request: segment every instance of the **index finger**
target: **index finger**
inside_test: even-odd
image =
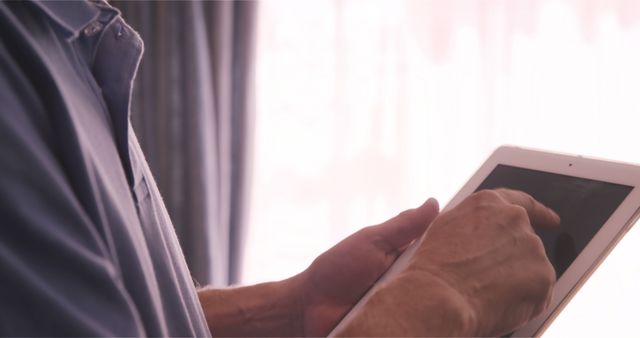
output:
[[[526,211],[532,225],[550,228],[554,228],[558,227],[561,221],[560,217],[555,211],[539,202],[528,194],[522,191],[514,190],[504,188],[494,189],[506,202],[523,207]]]

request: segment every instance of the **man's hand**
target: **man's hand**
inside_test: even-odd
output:
[[[224,336],[325,336],[387,269],[409,244],[427,231],[424,239],[406,270],[376,291],[339,335],[372,336],[486,336],[507,333],[521,325],[546,308],[555,279],[555,272],[546,257],[541,241],[533,232],[532,225],[553,225],[559,222],[557,215],[522,192],[501,189],[476,193],[451,210],[438,216],[438,206],[436,200],[430,200],[418,208],[406,211],[382,224],[366,228],[347,238],[320,256],[302,273],[283,281],[223,290],[203,289],[199,295],[206,317],[214,333]]]
[[[555,273],[545,254],[541,240],[534,232],[532,226],[555,226],[561,221],[556,214],[524,193],[505,189],[482,191],[474,194],[453,209],[440,215],[432,224],[408,268],[397,278],[391,281],[375,293],[355,318],[340,335],[413,336],[497,336],[508,333],[524,324],[545,309],[550,299],[555,279]]]
[[[430,275],[447,284],[453,292],[467,301],[475,320],[475,335],[485,336],[505,334],[521,326],[544,310],[550,300],[556,277],[554,269],[546,256],[542,242],[531,226],[557,226],[560,221],[558,215],[523,192],[501,189],[476,193],[450,212],[444,214],[435,222],[407,272]]]
[[[382,224],[365,228],[347,238],[317,258],[308,269],[301,274],[304,286],[304,298],[303,334],[309,336],[326,336],[339,321],[389,267],[408,245],[415,239],[422,235],[429,225],[438,214],[439,207],[436,200],[430,199],[420,207],[405,211]]]
[[[363,229],[344,240],[320,256],[304,272],[285,280],[238,288],[216,289],[207,288],[199,290],[198,294],[206,318],[214,335],[247,337],[252,336],[326,336],[337,323],[387,269],[408,244],[421,235],[438,213],[438,203],[431,199],[418,208],[405,211],[394,218],[382,224]]]

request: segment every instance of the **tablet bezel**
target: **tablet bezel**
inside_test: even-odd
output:
[[[443,211],[453,208],[476,190],[494,169],[499,164],[582,178],[631,186],[632,190],[558,280],[555,286],[551,302],[547,310],[513,333],[513,336],[540,336],[548,326],[622,237],[637,220],[640,203],[640,167],[634,165],[583,157],[508,146],[502,146],[495,150],[492,154],[478,170],[451,200]]]

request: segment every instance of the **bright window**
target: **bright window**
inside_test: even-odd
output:
[[[381,222],[433,195],[444,205],[495,147],[504,143],[639,163],[638,141],[640,113],[640,1],[354,1],[260,1],[257,62],[257,120],[250,225],[242,282],[249,283],[285,278],[302,270],[319,254],[360,227]],[[640,228],[631,231],[551,327],[546,336],[598,336],[625,335],[636,331],[637,311],[631,311],[640,301]]]

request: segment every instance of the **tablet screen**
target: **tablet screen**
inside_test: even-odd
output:
[[[537,234],[541,237],[547,254],[559,278],[590,241],[632,190],[631,186],[617,184],[528,169],[505,165],[497,165],[476,190],[499,188],[507,188],[524,191],[545,205],[551,208],[558,213],[562,221],[559,229],[552,230],[542,229],[535,229]]]

